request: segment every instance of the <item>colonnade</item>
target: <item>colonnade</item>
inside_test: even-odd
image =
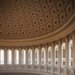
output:
[[[49,43],[37,45],[31,46],[23,46],[17,47],[13,46],[9,47],[5,46],[7,47],[4,46],[0,47],[0,72],[18,72],[33,71],[33,72],[35,71],[44,72],[51,73],[57,75],[75,75],[75,34],[73,31],[72,33],[64,37]],[[4,51],[3,54],[1,54],[1,50]],[[2,55],[4,55],[4,59],[3,61],[3,57]],[[1,55],[2,56],[2,60],[1,57]]]

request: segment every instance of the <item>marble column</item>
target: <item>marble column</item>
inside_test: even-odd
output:
[[[66,36],[65,43],[66,43],[65,56],[65,62],[66,68],[65,66],[66,70],[66,75],[68,74],[68,70],[69,60],[69,38],[70,37]]]
[[[4,68],[2,69],[7,70],[7,47],[3,47],[4,53]]]
[[[47,68],[48,62],[48,48],[47,44],[45,44],[46,54],[46,59],[45,57],[46,61],[45,64],[46,62],[45,67],[45,72],[47,72]]]
[[[7,65],[7,48],[5,47],[3,48],[4,52],[4,65]]]
[[[12,48],[12,65],[14,65],[14,48]]]
[[[61,63],[61,38],[58,42],[58,67],[59,67],[58,71],[59,73],[58,74],[60,75],[60,71]]]
[[[28,48],[26,46],[26,70],[28,70]]]
[[[19,70],[21,70],[21,50],[22,52],[21,47],[17,48],[19,49]]]
[[[74,75],[75,75],[75,32],[73,32],[73,65]]]
[[[54,73],[54,59],[55,61],[54,56],[54,49],[55,45],[54,47],[54,42],[51,43],[52,48],[52,52],[51,61],[51,71],[49,72]]]
[[[39,71],[41,71],[41,45],[39,45]]]
[[[32,50],[32,69],[34,72],[34,68],[35,60],[35,49],[33,45]]]

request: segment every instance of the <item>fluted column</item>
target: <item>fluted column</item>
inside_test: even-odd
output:
[[[59,71],[59,75],[60,75],[60,71],[61,63],[61,40],[58,41],[58,47],[59,45],[58,50],[58,63]]]
[[[6,67],[7,63],[7,48],[5,48],[7,47],[3,48],[4,52],[4,64]]]
[[[46,54],[46,59],[45,70],[47,73],[47,69],[48,59],[48,48],[47,44],[45,44]]]
[[[75,32],[73,32],[73,65],[74,75],[75,75]]]
[[[32,50],[32,70],[34,70],[34,66],[35,62],[34,59],[35,61],[35,49],[33,45]]]
[[[4,52],[4,68],[2,69],[7,70],[7,48],[5,48],[7,47],[3,48]]]
[[[28,48],[26,46],[26,69],[28,69]]]
[[[12,70],[14,70],[14,47],[11,48],[12,52]]]
[[[68,69],[69,61],[69,37],[67,35],[65,41],[66,45],[65,54],[65,61],[66,69]]]
[[[19,49],[19,70],[21,70],[21,47],[17,48]]]
[[[54,64],[53,62],[53,67],[55,67],[55,45],[56,45],[54,41],[53,44],[53,48],[54,46],[53,50],[54,54],[53,52],[54,55],[53,58]]]
[[[52,53],[51,60],[52,58],[51,62],[52,66],[52,70],[51,73],[54,73],[53,69],[54,71],[54,43],[53,41],[51,45],[52,47]]]
[[[41,46],[39,44],[39,71],[41,71]]]
[[[14,48],[12,48],[12,65],[14,65]]]
[[[21,47],[17,48],[19,49],[19,65],[21,65]]]

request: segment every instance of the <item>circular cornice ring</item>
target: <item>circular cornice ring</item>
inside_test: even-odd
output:
[[[59,39],[64,37],[71,33],[71,32],[75,30],[75,24],[74,26],[75,20],[75,12],[67,22],[65,26],[62,27],[62,29],[57,30],[56,33],[55,33],[51,35],[48,34],[47,36],[44,36],[40,38],[39,36],[39,38],[26,40],[27,39],[17,40],[8,40],[4,39],[6,40],[2,39],[4,40],[0,40],[1,44],[0,42],[0,46],[25,46],[34,45],[38,45],[44,43],[42,44],[47,43],[48,43]]]

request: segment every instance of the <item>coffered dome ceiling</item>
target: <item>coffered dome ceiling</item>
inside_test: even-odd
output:
[[[27,39],[34,38],[38,37],[45,36],[48,34],[50,34],[64,26],[65,27],[66,25],[65,24],[70,18],[73,15],[75,8],[74,0],[0,0],[0,39]]]

